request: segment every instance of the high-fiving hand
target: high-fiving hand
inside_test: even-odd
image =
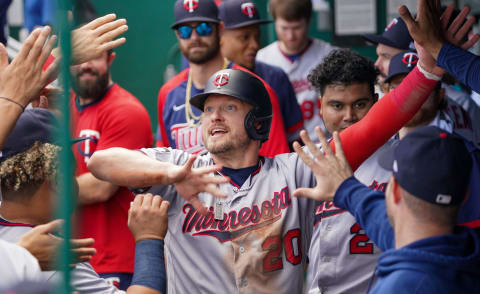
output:
[[[433,57],[436,60],[444,42],[448,42],[465,50],[470,48],[480,39],[480,35],[476,34],[471,37],[468,41],[464,41],[476,20],[473,16],[468,17],[470,10],[469,6],[465,6],[449,26],[449,21],[455,8],[453,4],[448,7],[440,17],[440,0],[418,0],[417,11],[417,16],[415,20],[408,9],[405,5],[401,6],[398,10],[399,14],[405,22],[410,34],[417,44],[427,50]]]
[[[209,212],[199,199],[198,194],[202,192],[206,192],[211,194],[216,197],[226,197],[227,195],[218,188],[219,184],[227,183],[229,181],[228,177],[218,176],[211,174],[220,170],[221,170],[221,166],[216,166],[218,165],[196,168],[192,168],[195,160],[197,156],[191,156],[183,166],[174,166],[168,170],[168,182],[174,183],[177,191],[183,198],[191,203],[197,211],[198,210],[202,215],[207,215]]]
[[[336,154],[332,150],[319,126],[315,130],[321,143],[323,153],[310,138],[306,131],[301,131],[300,136],[305,145],[313,156],[311,156],[304,151],[298,142],[294,142],[293,147],[296,152],[305,164],[312,169],[317,181],[317,185],[312,188],[299,188],[292,194],[297,197],[305,197],[320,201],[332,201],[337,190],[341,183],[353,175],[352,171],[344,154],[338,133],[334,131],[333,136]]]

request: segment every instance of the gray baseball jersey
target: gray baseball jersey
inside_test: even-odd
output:
[[[38,262],[26,249],[15,244],[1,240],[0,241],[0,258],[1,262],[0,267],[0,275],[1,279],[0,286],[4,289],[15,285],[23,281],[39,281],[42,279],[41,272]]]
[[[214,213],[206,217],[200,216],[194,209],[192,205],[179,196],[173,186],[156,186],[151,189],[152,193],[159,194],[170,201],[168,233],[165,239],[168,283],[168,293],[301,293],[303,285],[306,257],[310,243],[315,204],[312,200],[292,197],[292,193],[298,187],[309,187],[315,184],[311,170],[294,154],[283,154],[273,158],[261,159],[257,170],[251,174],[240,188],[232,183],[222,184],[219,188],[229,196],[225,199],[218,199],[207,193],[199,193],[199,199]],[[186,152],[167,148],[141,149],[145,154],[154,159],[179,165],[184,164],[189,156]],[[208,153],[197,158],[193,167],[213,165],[212,157]]]
[[[78,263],[72,271],[72,280],[71,278],[72,288],[83,294],[84,293],[117,293],[115,294],[126,293],[123,291],[119,290],[113,285],[109,284],[96,273],[89,263]],[[0,239],[9,242],[16,243],[21,237],[33,228],[29,225],[17,223],[13,223],[0,218]],[[58,283],[62,277],[62,273],[55,271],[46,271],[41,274],[43,280],[53,283]]]
[[[378,247],[373,244],[363,230],[356,222],[355,218],[348,211],[338,208],[331,202],[323,202],[316,209],[312,239],[309,254],[310,263],[307,272],[307,293],[366,293],[381,251]],[[355,172],[355,177],[373,189],[384,191],[392,173],[378,166],[377,159],[382,150],[391,146],[395,140],[390,140],[365,161]]]
[[[302,110],[304,121],[304,127],[310,134],[314,134],[314,128],[319,125],[325,130],[319,111],[321,106],[318,93],[311,86],[307,78],[311,70],[323,61],[324,57],[336,47],[317,39],[311,39],[311,43],[307,49],[293,62],[281,52],[278,41],[272,43],[259,51],[257,55],[257,60],[282,68],[286,72],[295,91],[298,103]],[[313,140],[319,141],[315,136]]]
[[[480,149],[480,108],[469,96],[461,95],[453,96],[451,97],[447,97],[447,107],[441,112],[440,112],[431,124],[444,129],[449,132],[454,132],[472,143]]]

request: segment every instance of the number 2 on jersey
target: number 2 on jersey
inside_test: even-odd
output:
[[[354,235],[350,240],[350,254],[373,254],[374,252],[374,247],[372,243],[368,243],[368,241],[370,241],[369,237],[364,233],[362,228],[356,222],[350,229],[350,233],[354,234]]]
[[[294,229],[287,232],[283,238],[283,242],[279,236],[273,236],[266,238],[262,245],[262,249],[268,252],[264,259],[263,264],[263,268],[264,272],[269,272],[281,269],[283,268],[283,261],[281,255],[284,247],[286,260],[292,264],[292,265],[296,265],[300,263],[302,259],[301,244],[301,236],[300,229]]]

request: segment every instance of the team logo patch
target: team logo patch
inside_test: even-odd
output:
[[[394,19],[386,26],[385,31],[387,31],[391,29],[392,27],[398,23],[398,19],[396,18]]]
[[[214,85],[218,87],[216,88],[220,88],[225,85],[228,84],[229,80],[230,73],[219,73],[215,78],[213,81]]]
[[[199,0],[184,0],[184,9],[188,11],[190,13],[194,12],[198,7],[199,5]]]
[[[88,162],[89,158],[92,156],[96,149],[98,142],[100,138],[100,134],[98,131],[94,130],[86,129],[84,129],[79,132],[79,138],[82,138],[82,140],[78,142],[77,147],[79,154],[83,157],[85,162]]]
[[[241,6],[241,10],[243,14],[247,15],[249,18],[253,18],[256,11],[255,5],[253,3],[249,2],[245,3],[244,2]]]
[[[402,59],[402,62],[410,68],[410,67],[414,67],[417,63],[419,59],[417,54],[413,52],[407,52],[409,53],[405,53]]]

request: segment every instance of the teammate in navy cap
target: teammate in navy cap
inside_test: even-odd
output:
[[[230,0],[222,3],[219,7],[219,17],[226,26],[221,36],[220,43],[222,55],[228,59],[250,70],[265,80],[274,90],[279,100],[283,120],[288,140],[291,143],[299,138],[298,135],[299,131],[303,126],[303,119],[301,110],[297,102],[296,96],[288,77],[282,69],[256,60],[257,53],[260,48],[260,25],[271,22],[265,19],[261,19],[258,9],[252,0]]]
[[[412,132],[399,142],[397,146],[380,155],[379,164],[393,173],[385,194],[368,188],[355,179],[343,153],[338,137],[334,136],[336,151],[335,155],[319,130],[318,134],[321,138],[324,153],[319,151],[314,144],[309,144],[308,148],[315,157],[315,161],[298,146],[294,147],[306,164],[313,169],[318,183],[315,189],[302,189],[295,192],[294,196],[304,196],[320,201],[333,201],[338,206],[349,211],[368,235],[384,252],[379,258],[376,274],[372,276],[372,284],[376,279],[376,284],[369,293],[415,293],[471,293],[480,291],[480,240],[476,232],[469,228],[456,226],[460,206],[467,196],[468,186],[472,165],[472,160],[463,140],[436,127],[425,127]]]
[[[156,146],[171,147],[187,151],[194,154],[206,152],[201,132],[200,123],[202,112],[191,105],[190,98],[203,92],[209,77],[219,70],[229,68],[237,69],[242,68],[221,56],[219,39],[225,25],[218,18],[218,10],[213,0],[177,0],[174,11],[175,22],[172,27],[175,31],[181,52],[189,62],[189,67],[178,74],[161,87],[158,97],[158,111],[159,131]],[[271,98],[273,109],[273,117],[269,140],[262,145],[261,154],[267,156],[272,156],[289,151],[288,143],[277,96],[271,87],[264,82]]]
[[[480,113],[477,107],[467,107],[466,109],[461,105],[447,98],[445,94],[445,89],[438,83],[433,92],[417,113],[399,132],[399,138],[403,138],[409,133],[418,128],[427,125],[432,125],[439,126],[447,132],[456,134],[462,137],[469,145],[472,150],[478,150],[472,152],[472,155],[479,152],[480,148]],[[408,61],[412,61],[416,59],[413,52],[405,52],[394,56],[390,64],[390,69],[389,76],[386,81],[387,88],[387,93],[398,86],[413,68]],[[468,225],[472,227],[479,227],[479,223],[480,215],[477,208],[479,204],[479,197],[470,197],[467,201],[466,205],[462,206],[459,217],[459,223]],[[478,176],[475,178],[473,172],[470,182],[472,191],[479,191]],[[470,100],[470,104],[474,104],[474,102]]]
[[[383,81],[388,74],[389,63],[392,57],[397,54],[410,49],[414,49],[413,40],[410,35],[403,19],[399,17],[392,20],[386,27],[384,32],[380,35],[364,35],[363,37],[376,45],[376,52],[378,57],[374,65],[379,69],[380,73],[379,83]]]

